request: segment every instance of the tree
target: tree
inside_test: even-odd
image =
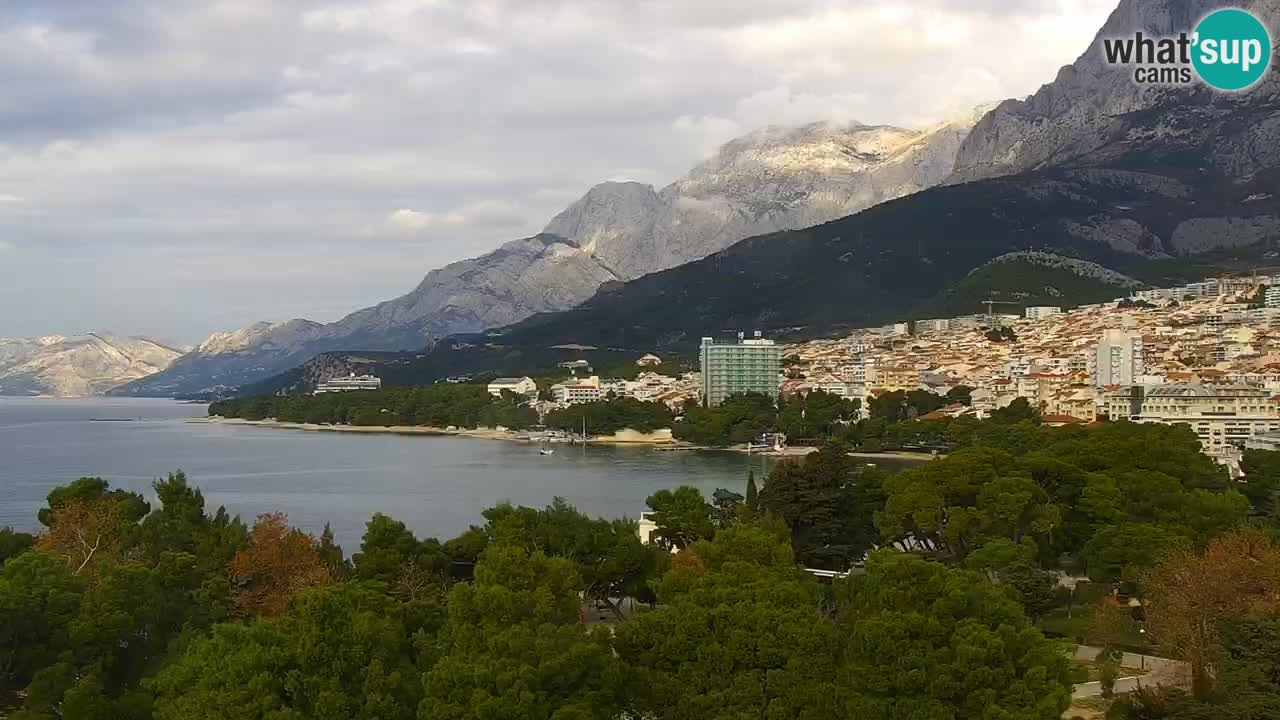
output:
[[[958,385],[949,389],[945,396],[948,403],[958,403],[971,406],[972,400],[971,401],[972,388],[964,385]]]
[[[872,717],[899,720],[928,717],[981,718],[1019,718],[1057,720],[1069,704],[1072,685],[1070,664],[1061,650],[1032,626],[1017,603],[976,573],[952,569],[917,556],[883,549],[868,556],[865,575],[852,577],[837,584],[837,604],[846,658],[840,678],[856,695],[843,717]]]
[[[70,648],[70,628],[78,613],[85,581],[74,576],[63,561],[42,553],[25,553],[7,562],[0,570],[0,698],[27,687],[41,670],[55,664],[61,654]]]
[[[999,424],[1013,424],[1021,422],[1030,422],[1038,424],[1041,420],[1039,411],[1031,406],[1030,402],[1026,398],[1018,397],[1005,407],[996,409],[991,415],[991,419]]]
[[[1047,544],[1051,532],[1062,523],[1060,511],[1028,475],[1020,472],[1014,459],[1006,453],[980,447],[957,452],[945,458],[905,471],[885,480],[886,504],[875,521],[885,538],[909,546],[917,546],[962,561],[970,553],[996,538],[1007,538],[1017,545],[1028,539],[1039,547]]]
[[[1261,450],[1246,449],[1241,460],[1241,468],[1245,475],[1241,490],[1248,499],[1253,513],[1271,520],[1280,519],[1280,504],[1277,500],[1277,496],[1280,492],[1280,452]]]
[[[1134,691],[1116,701],[1107,717],[1122,720],[1267,720],[1280,716],[1280,619],[1229,621],[1223,628],[1219,650],[1213,658],[1214,692],[1201,700],[1179,687],[1156,686]]]
[[[10,559],[20,555],[33,547],[35,542],[35,537],[29,534],[16,531],[9,527],[0,527],[0,567]]]
[[[633,700],[638,716],[696,718],[793,717],[803,719],[843,716],[838,712],[844,691],[837,681],[839,648],[833,623],[818,613],[820,591],[813,579],[796,570],[785,527],[776,522],[743,522],[719,532],[714,540],[696,543],[676,557],[683,559],[658,583],[658,607],[617,627],[616,651],[636,676]]]
[[[1172,549],[1186,542],[1185,538],[1163,527],[1145,523],[1123,523],[1100,529],[1086,545],[1084,554],[1089,578],[1097,582],[1137,581],[1157,563],[1159,559]]]
[[[1210,668],[1213,655],[1221,650],[1221,633],[1226,622],[1267,617],[1280,613],[1280,548],[1258,531],[1238,531],[1225,534],[1215,540],[1201,553],[1186,547],[1173,550],[1152,570],[1143,583],[1148,597],[1147,618],[1153,640],[1166,652],[1189,663],[1192,673],[1192,693],[1199,700],[1206,700],[1213,690],[1213,678]]]
[[[116,558],[125,546],[127,533],[133,525],[123,504],[106,497],[89,498],[78,497],[61,501],[46,517],[48,528],[37,540],[36,549],[64,561],[74,575],[90,575],[101,566]]]
[[[1056,581],[1053,574],[1041,568],[1036,562],[1038,550],[1033,542],[1016,543],[1006,538],[999,538],[989,542],[966,558],[966,567],[985,573],[991,581],[1005,588],[1016,598],[1030,618],[1036,620],[1057,605],[1055,591]]]
[[[259,516],[250,534],[249,545],[236,554],[229,566],[235,604],[241,613],[250,616],[274,616],[283,612],[290,600],[306,590],[330,585],[334,580],[320,554],[318,541],[301,530],[289,527],[286,517],[278,512]]]
[[[744,496],[722,488],[717,488],[713,494],[713,504],[714,524],[717,529],[722,529],[731,525],[736,519],[739,507],[744,503]]]
[[[417,711],[419,720],[444,720],[615,717],[624,707],[626,675],[607,642],[607,633],[592,633],[578,623],[578,591],[582,584],[573,562],[510,545],[494,544],[484,551],[477,566],[475,581],[454,586],[449,595],[449,625],[443,637],[444,653],[423,678],[427,696]]]
[[[121,505],[119,513],[127,522],[135,523],[141,520],[150,510],[149,504],[139,494],[121,490],[110,490],[108,483],[100,478],[90,477],[83,477],[69,484],[54,488],[47,496],[47,507],[38,510],[38,519],[44,526],[50,526],[55,512],[65,504],[78,500],[91,504],[95,501],[102,500],[112,501]]]
[[[439,542],[433,538],[419,541],[404,523],[381,513],[375,513],[367,523],[360,550],[352,557],[356,577],[363,580],[377,580],[389,586],[394,585],[401,574],[411,567],[440,577],[448,567],[448,558]]]
[[[758,497],[759,491],[755,479],[753,470],[748,473],[747,487],[745,501],[746,505],[750,510],[755,511],[759,509],[759,504]]]
[[[690,486],[682,486],[673,490],[661,490],[646,499],[646,504],[652,512],[650,518],[657,526],[655,534],[663,546],[668,548],[683,549],[697,541],[713,537],[715,531],[710,507],[697,489]]]
[[[853,491],[857,481],[857,466],[843,445],[832,443],[796,462],[782,462],[775,465],[759,497],[760,509],[780,516],[790,529],[794,551],[802,563],[819,567],[843,569],[867,548],[860,543],[854,524],[858,517],[853,502]]]
[[[588,517],[559,497],[550,506],[541,510],[504,504],[485,511],[484,516],[489,521],[486,529],[490,542],[521,547],[529,552],[540,551],[552,556],[574,561],[586,600],[608,607],[619,619],[623,616],[616,600],[623,597],[635,597],[647,594],[649,580],[656,571],[659,555],[657,549],[644,545],[639,539],[636,522],[626,520],[609,520]]]
[[[358,717],[385,720],[409,720],[415,717],[422,690],[414,660],[413,639],[406,630],[397,605],[370,584],[348,583],[305,593],[278,619],[217,625],[210,636],[196,639],[146,684],[155,694],[155,720],[284,720],[294,718],[341,720]]]

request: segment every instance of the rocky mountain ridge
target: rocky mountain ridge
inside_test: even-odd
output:
[[[1100,41],[1141,31],[1148,37],[1165,37],[1192,30],[1201,17],[1225,5],[1214,0],[1121,0],[1092,42],[1075,62],[1060,69],[1055,79],[1027,98],[1005,100],[979,121],[961,145],[950,182],[962,182],[1082,162],[1092,165],[1114,150],[1114,140],[1130,132],[1130,118],[1177,102],[1206,108],[1207,112],[1229,113],[1258,104],[1261,97],[1274,98],[1280,88],[1280,71],[1275,62],[1258,85],[1243,93],[1222,93],[1197,84],[1185,88],[1137,84],[1128,68],[1107,65]],[[1238,134],[1236,142],[1220,144],[1204,159],[1222,171],[1244,178],[1280,162],[1280,123],[1273,114]],[[1247,0],[1229,5],[1253,12],[1270,28],[1280,28],[1280,0]],[[1166,137],[1175,139],[1185,128],[1171,124],[1150,126],[1147,137],[1131,136],[1134,141],[1158,141]]]
[[[89,333],[70,337],[57,335],[34,338],[0,338],[0,395],[48,395],[60,397],[80,397],[96,395],[128,382],[149,376],[161,371],[182,354],[181,350],[148,338],[116,336],[108,333]]]
[[[712,254],[747,236],[809,226],[938,184],[951,173],[954,156],[980,110],[922,130],[852,124],[815,123],[795,128],[769,127],[732,141],[680,179],[661,190],[634,182],[607,182],[596,186],[550,221],[543,233],[507,243],[491,253],[432,270],[412,292],[324,325],[304,320],[258,324],[242,330],[214,335],[163,373],[119,389],[119,394],[162,395],[213,393],[260,379],[330,350],[395,350],[423,348],[439,337],[508,325],[535,314],[568,309],[590,298],[602,285],[627,281]]]

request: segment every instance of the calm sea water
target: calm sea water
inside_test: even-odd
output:
[[[0,524],[30,530],[50,488],[85,475],[101,476],[115,486],[138,491],[155,500],[149,484],[157,477],[181,468],[203,490],[210,511],[221,505],[248,519],[269,510],[287,513],[291,523],[317,533],[328,521],[348,553],[357,548],[367,517],[379,511],[404,521],[420,536],[452,537],[481,520],[480,511],[503,500],[540,507],[560,495],[590,515],[638,517],[647,496],[659,489],[690,483],[708,495],[720,486],[744,493],[748,469],[754,468],[759,478],[766,470],[763,457],[723,452],[661,452],[637,448],[563,448],[544,458],[530,445],[462,438],[326,433],[186,422],[205,415],[206,406],[140,399],[62,400],[0,397]],[[95,418],[128,418],[132,422],[94,422]]]

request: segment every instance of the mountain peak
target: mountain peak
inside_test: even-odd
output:
[[[926,130],[821,122],[794,127],[767,127],[729,142],[714,156],[660,191],[645,183],[612,181],[596,185],[548,223],[541,235],[510,241],[488,254],[431,271],[414,290],[398,298],[353,313],[324,327],[301,319],[282,324],[259,323],[239,331],[212,335],[166,372],[121,390],[128,393],[190,393],[255,381],[328,350],[417,350],[446,335],[505,326],[536,314],[568,309],[588,299],[606,282],[625,281],[711,255],[749,236],[823,223],[939,183],[951,173],[954,155],[969,127],[950,124]]]

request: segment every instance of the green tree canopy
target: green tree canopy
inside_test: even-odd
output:
[[[868,557],[865,575],[851,577],[837,587],[837,603],[845,653],[841,681],[856,693],[843,716],[907,720],[917,718],[1017,718],[1057,720],[1070,703],[1071,685],[1070,665],[1063,651],[1034,628],[1016,602],[976,573],[948,568],[912,555],[884,549]]]

